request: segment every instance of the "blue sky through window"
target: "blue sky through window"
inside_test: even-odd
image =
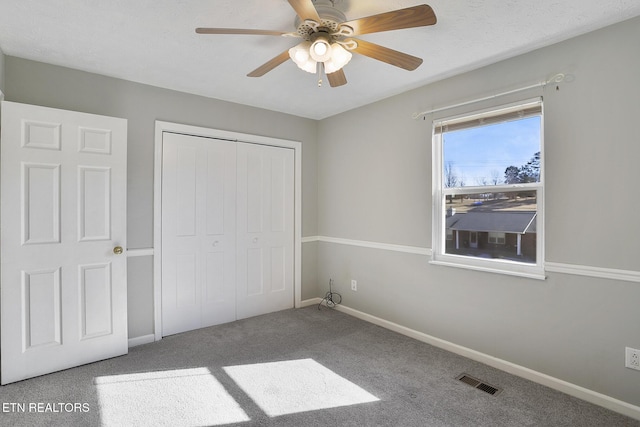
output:
[[[452,169],[458,180],[462,179],[465,186],[493,185],[495,176],[499,179],[498,184],[504,183],[505,169],[510,166],[521,167],[531,160],[535,153],[540,151],[541,116],[535,116],[527,118],[444,133],[443,148],[444,166],[451,165]]]

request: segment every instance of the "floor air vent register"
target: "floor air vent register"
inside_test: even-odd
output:
[[[502,390],[466,374],[461,374],[456,378],[460,381],[473,387],[483,391],[491,395],[498,395]]]

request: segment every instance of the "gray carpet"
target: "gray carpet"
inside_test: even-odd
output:
[[[315,306],[298,310],[289,310],[168,337],[159,342],[133,348],[128,355],[0,387],[0,424],[9,426],[140,426],[147,425],[190,426],[213,425],[272,426],[640,426],[639,422],[564,394],[326,308],[320,311]],[[460,373],[466,373],[501,389],[499,394],[491,395],[455,379]]]

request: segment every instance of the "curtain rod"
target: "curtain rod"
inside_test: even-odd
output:
[[[543,87],[550,83],[559,83],[565,80],[567,76],[562,73],[558,73],[548,80],[527,86],[484,97],[438,108],[417,113],[413,113],[412,117],[414,120],[429,114],[471,104],[504,96],[511,94],[520,92],[539,87]]]

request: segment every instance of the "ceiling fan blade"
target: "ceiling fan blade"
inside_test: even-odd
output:
[[[326,74],[328,80],[331,87],[336,87],[344,85],[347,83],[346,77],[342,68],[341,70],[335,71],[336,72],[330,74]]]
[[[289,53],[288,49],[282,53],[259,67],[253,71],[246,75],[249,77],[258,77],[262,76],[276,67],[290,59]]]
[[[341,26],[347,26],[353,29],[353,35],[359,35],[385,31],[425,26],[434,25],[437,21],[434,11],[429,5],[421,5],[379,14],[342,23]]]
[[[281,36],[291,34],[279,31],[264,30],[246,29],[218,28],[196,28],[196,33],[201,34],[225,34],[248,35],[270,35]]]
[[[353,49],[353,51],[377,60],[385,62],[391,65],[411,71],[415,69],[422,64],[423,60],[420,58],[385,47],[373,43],[358,39],[348,39],[353,40],[357,43],[357,47]]]
[[[303,21],[309,19],[318,23],[322,22],[313,4],[312,0],[288,0],[288,1],[297,14]]]

